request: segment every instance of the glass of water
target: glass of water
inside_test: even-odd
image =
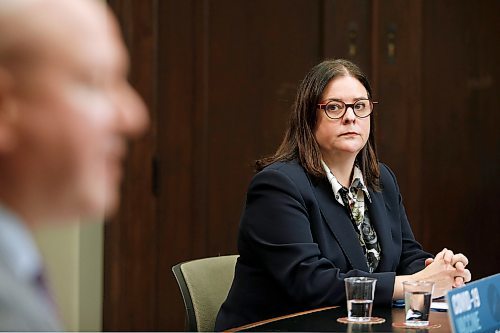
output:
[[[434,286],[434,282],[428,281],[405,281],[403,284],[405,299],[405,325],[414,327],[429,326],[429,314],[432,298],[432,294]]]
[[[377,279],[366,277],[352,277],[344,279],[345,283],[348,315],[348,321],[359,322],[370,321],[371,319],[375,287]]]

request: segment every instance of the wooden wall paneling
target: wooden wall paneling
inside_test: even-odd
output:
[[[193,113],[193,137],[195,141],[193,148],[194,157],[193,174],[192,199],[193,224],[198,238],[197,253],[194,258],[210,256],[208,249],[209,241],[209,222],[208,220],[209,200],[208,196],[209,176],[207,165],[210,158],[208,133],[210,125],[210,111],[208,102],[209,96],[209,75],[210,70],[209,65],[210,21],[211,21],[210,0],[199,0],[195,2],[193,14],[194,23],[193,26],[194,59],[193,66],[194,70],[193,81],[194,96]]]
[[[209,14],[208,101],[207,160],[203,166],[207,168],[207,204],[208,234],[207,255],[235,253],[238,227],[246,190],[253,172],[251,165],[255,159],[273,153],[281,141],[287,122],[297,85],[309,68],[319,60],[319,1],[245,1],[209,1]]]
[[[323,24],[322,34],[324,58],[342,58],[350,60],[357,64],[368,76],[371,80],[372,54],[372,2],[367,0],[341,1],[343,0],[323,0],[322,19]]]
[[[422,17],[421,1],[407,1],[387,0],[385,1],[373,1],[373,10],[376,16],[374,20],[373,31],[374,40],[373,69],[375,95],[379,102],[375,110],[379,157],[381,161],[387,163],[396,174],[408,216],[417,240],[421,241],[426,231],[421,216],[422,177],[421,162],[422,157],[421,118],[422,109],[421,92],[422,79],[421,75]]]
[[[157,229],[159,237],[158,286],[157,292],[158,330],[180,331],[184,329],[184,307],[179,289],[170,268],[177,263],[205,256],[206,233],[205,202],[203,195],[206,180],[204,168],[203,135],[205,123],[203,95],[203,66],[198,66],[199,62],[204,56],[204,50],[200,42],[198,25],[203,24],[203,1],[179,1],[171,0],[158,3],[158,51],[158,144],[157,156],[159,172],[157,206]]]
[[[497,245],[500,232],[499,201],[500,173],[500,138],[498,127],[500,120],[498,91],[500,91],[500,67],[498,63],[500,48],[497,42],[500,31],[497,18],[500,7],[499,1],[425,1],[424,11],[425,23],[423,52],[424,56],[423,117],[425,121],[423,128],[423,167],[425,184],[424,193],[425,197],[424,218],[429,230],[424,241],[435,251],[441,250],[442,246],[466,253],[470,260],[470,268],[475,279],[499,272],[500,254]]]
[[[154,198],[151,189],[152,185],[151,162],[155,147],[155,133],[152,129],[141,141],[131,145],[125,171],[120,212],[105,226],[105,259],[103,321],[103,329],[124,331],[131,330],[150,330],[155,328],[156,310],[156,286],[157,256],[155,223],[156,219]],[[109,3],[115,11],[124,29],[124,35],[130,54],[132,66],[130,80],[144,99],[150,110],[155,110],[155,96],[154,92],[155,70],[154,51],[155,47],[154,32],[154,1],[144,1],[139,2],[114,0]],[[151,115],[153,125],[155,122],[154,111]]]
[[[106,329],[143,329],[182,330],[184,312],[179,292],[170,270],[171,266],[181,261],[207,256],[236,252],[236,239],[239,219],[248,182],[252,174],[250,164],[254,159],[273,152],[282,138],[297,85],[308,69],[320,59],[319,17],[319,0],[312,6],[302,1],[256,2],[214,2],[200,1],[164,1],[151,3],[155,13],[139,11],[128,1],[111,1],[112,5],[126,28],[125,34],[130,46],[136,45],[133,37],[138,35],[140,21],[149,20],[153,26],[154,48],[142,48],[143,56],[135,58],[135,62],[149,61],[155,69],[155,76],[150,78],[151,86],[143,87],[156,97],[151,101],[154,109],[153,130],[156,136],[154,157],[157,172],[156,223],[152,223],[156,239],[138,238],[130,250],[115,246],[114,261],[127,260],[131,270],[142,267],[140,257],[126,258],[122,251],[144,254],[143,248],[156,247],[156,251],[146,261],[156,263],[157,271],[147,270],[145,280],[152,279],[151,284],[141,288],[147,291],[153,289],[157,294],[147,296],[153,306],[138,309],[143,304],[130,297],[125,286],[130,281],[126,270],[107,274],[108,285],[121,302],[106,302],[106,312],[112,314],[107,320]],[[106,238],[107,243],[126,237],[134,230],[131,220],[120,214],[122,229],[111,229]],[[138,319],[145,310],[150,314],[148,324]],[[142,194],[127,192],[130,201]],[[135,215],[142,214],[140,207]]]
[[[108,0],[122,24],[132,60],[131,80],[150,107],[152,118],[151,133],[132,147],[123,189],[123,204],[120,212],[106,228],[105,241],[104,330],[183,330],[185,309],[170,267],[181,261],[221,254],[235,253],[238,225],[248,183],[253,173],[250,166],[256,158],[273,153],[282,138],[298,84],[308,70],[325,57],[342,57],[354,60],[370,75],[376,98],[381,102],[375,112],[380,157],[396,172],[416,237],[434,252],[436,244],[465,249],[475,262],[474,267],[482,275],[493,271],[486,261],[477,258],[482,254],[498,261],[498,251],[493,248],[494,240],[483,244],[497,230],[498,175],[498,113],[494,109],[498,80],[498,46],[491,42],[499,33],[494,14],[499,2],[466,3],[422,1],[402,2],[395,0],[380,1],[296,0],[255,1],[233,0],[143,0]],[[478,171],[460,187],[458,183],[470,169]],[[471,222],[481,227],[468,244]],[[457,97],[452,101],[442,100],[449,96]]]

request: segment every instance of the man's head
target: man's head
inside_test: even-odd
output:
[[[0,201],[18,213],[30,224],[43,220],[59,220],[81,215],[92,215],[112,212],[118,204],[122,160],[126,150],[126,139],[142,133],[146,127],[148,120],[145,108],[140,98],[127,82],[128,59],[115,20],[102,4],[92,0],[1,0],[0,5],[0,98]]]

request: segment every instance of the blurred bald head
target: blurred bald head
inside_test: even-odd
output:
[[[95,215],[114,211],[118,203],[122,160],[126,150],[126,140],[143,132],[147,124],[147,114],[142,101],[127,82],[128,58],[115,19],[103,3],[91,0],[0,0],[0,202],[16,211],[32,225],[38,220],[58,220],[84,215]]]
[[[117,35],[116,24],[103,3],[91,0],[1,0],[0,5],[0,53],[0,60],[5,64],[29,60],[33,61],[45,56],[49,51],[58,52],[63,48],[65,43],[70,43],[82,33]]]

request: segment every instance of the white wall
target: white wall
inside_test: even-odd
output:
[[[35,237],[44,258],[51,287],[59,307],[61,318],[67,330],[74,331],[102,331],[102,296],[103,264],[103,223],[98,223],[85,221],[81,223],[68,223],[69,226],[45,228],[35,231]]]

